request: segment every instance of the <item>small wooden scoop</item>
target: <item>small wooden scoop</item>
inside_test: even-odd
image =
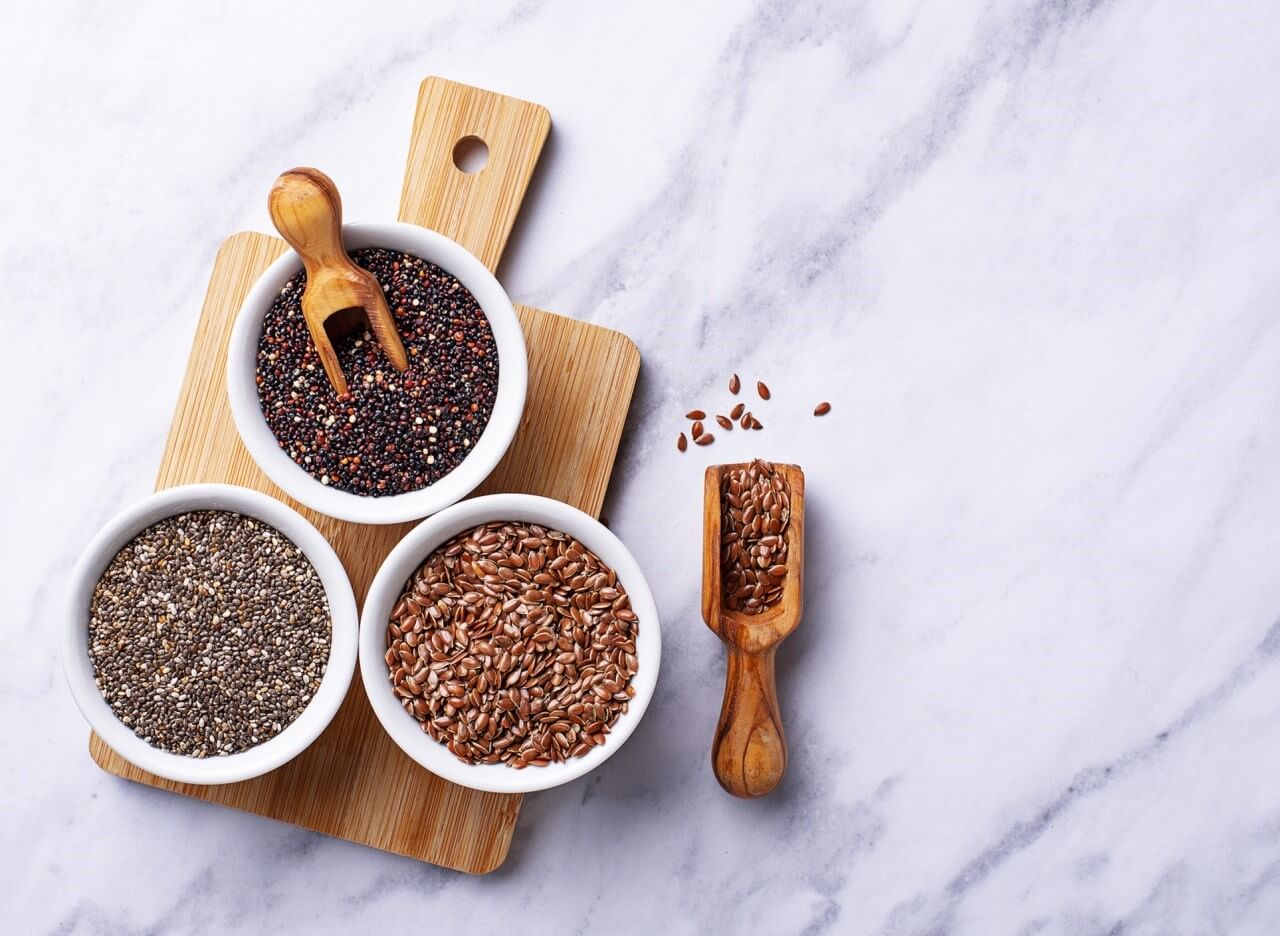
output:
[[[377,342],[398,372],[408,369],[406,353],[380,286],[373,275],[356,265],[346,253],[341,236],[342,211],[340,195],[330,177],[313,168],[296,168],[279,176],[269,193],[268,208],[275,227],[302,259],[308,276],[301,304],[304,318],[331,385],[341,397],[349,390],[330,338],[329,327],[334,325],[336,334],[344,334],[359,326],[359,311],[330,322],[333,317],[348,310],[362,310]]]
[[[790,486],[791,518],[785,533],[788,551],[782,595],[775,605],[758,614],[748,614],[725,607],[721,581],[721,485],[725,472],[745,465],[716,465],[708,467],[705,474],[702,614],[708,626],[724,643],[728,653],[726,688],[712,751],[713,770],[724,789],[737,797],[758,798],[774,790],[786,770],[787,751],[775,683],[775,655],[778,644],[795,630],[801,618],[803,601],[804,520],[804,474],[798,466],[774,464]]]

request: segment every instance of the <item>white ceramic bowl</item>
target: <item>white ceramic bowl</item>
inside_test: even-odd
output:
[[[487,425],[467,456],[453,471],[429,487],[398,495],[381,497],[361,496],[323,485],[292,460],[280,446],[262,414],[255,381],[257,348],[265,312],[286,282],[303,268],[300,260],[291,249],[275,261],[253,285],[240,310],[228,345],[227,380],[231,409],[239,434],[255,462],[276,484],[296,500],[324,514],[349,521],[374,524],[401,522],[425,517],[463,498],[490,474],[507,449],[519,425],[527,391],[527,355],[523,332],[512,304],[501,285],[479,259],[453,240],[418,225],[397,223],[343,225],[343,240],[348,251],[374,246],[406,252],[436,264],[454,276],[472,293],[487,317],[495,339],[499,361],[499,378],[495,405]]]
[[[553,499],[521,494],[499,494],[466,500],[425,520],[404,537],[386,558],[371,586],[362,611],[360,637],[360,671],[373,711],[392,739],[410,757],[434,774],[465,787],[491,792],[524,793],[554,787],[584,775],[611,757],[634,731],[652,698],[661,661],[661,632],[654,599],[645,578],[632,554],[611,531],[583,512]],[[465,764],[422,730],[419,722],[403,709],[393,692],[385,659],[387,626],[393,609],[410,577],[434,549],[454,536],[477,525],[496,520],[512,520],[536,523],[573,535],[616,571],[638,618],[637,646],[638,670],[631,682],[637,693],[606,737],[606,743],[566,762],[519,770],[500,764],[478,765]]]
[[[146,497],[116,515],[89,543],[72,573],[62,635],[62,655],[65,674],[78,707],[95,732],[118,754],[146,771],[171,780],[199,784],[227,783],[256,777],[287,762],[307,748],[332,720],[350,685],[357,654],[358,621],[354,595],[343,566],[326,539],[303,517],[272,497],[244,488],[218,484],[202,484],[171,488]],[[275,737],[241,753],[200,759],[163,751],[146,743],[118,719],[97,688],[88,649],[88,609],[96,583],[116,553],[143,529],[167,517],[202,508],[231,511],[259,519],[285,535],[302,550],[321,578],[331,613],[332,641],[327,669],[316,694],[299,717]]]

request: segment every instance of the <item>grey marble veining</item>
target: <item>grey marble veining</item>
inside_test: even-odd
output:
[[[1280,93],[1280,13],[1272,3],[960,2],[946,3],[390,4],[365,17],[328,3],[305,15],[269,4],[6,7],[1,13],[0,271],[5,282],[3,628],[0,632],[0,863],[10,932],[369,932],[397,926],[553,933],[1183,934],[1276,932],[1280,920],[1280,375]],[[435,73],[541,102],[553,112],[553,135],[499,275],[515,299],[626,331],[645,361],[605,513],[647,571],[665,621],[660,692],[639,730],[605,767],[580,782],[526,799],[510,859],[497,873],[476,879],[116,780],[94,768],[55,654],[62,579],[94,529],[151,487],[215,248],[233,230],[269,230],[264,191],[284,167],[318,164],[340,183],[349,220],[394,217],[418,80]],[[717,788],[707,758],[723,680],[721,650],[698,616],[701,469],[756,454],[804,465],[810,489],[806,619],[778,660],[792,759],[784,787],[761,802],[735,802]],[[754,408],[768,428],[680,456],[673,443],[688,407],[725,408],[727,373],[768,380],[775,398]]]

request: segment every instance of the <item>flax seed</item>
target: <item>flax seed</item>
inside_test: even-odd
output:
[[[417,693],[397,690],[403,708],[421,723],[424,731],[466,763],[503,763],[516,769],[562,762],[600,744],[635,694],[630,682],[639,667],[635,651],[638,620],[614,571],[570,535],[536,525],[498,521],[463,533],[436,549],[407,584],[387,629],[388,660],[417,632],[420,646],[438,641],[449,647],[438,662],[438,685]],[[435,618],[413,613],[412,603],[420,593],[438,594],[438,600],[448,611]],[[494,582],[485,570],[491,565],[512,574]],[[389,664],[389,677],[395,687],[398,672]]]
[[[760,613],[780,601],[786,572],[787,545],[786,534],[790,518],[790,488],[784,476],[768,462],[758,458],[748,465],[725,470],[721,484],[721,535],[720,554],[722,589],[722,600],[726,608],[750,614]]]

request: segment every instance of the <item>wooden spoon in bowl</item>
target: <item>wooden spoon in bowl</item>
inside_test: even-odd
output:
[[[708,467],[705,474],[702,614],[708,626],[726,645],[728,661],[725,693],[712,751],[713,770],[724,789],[735,796],[754,799],[775,789],[786,769],[787,750],[775,684],[775,655],[778,644],[795,630],[801,618],[803,603],[804,513],[804,474],[797,465],[772,465],[790,487],[790,520],[782,534],[788,547],[780,599],[758,614],[728,608],[723,594],[721,561],[722,485],[726,473],[749,465],[716,465]]]
[[[301,301],[303,315],[329,381],[340,397],[349,390],[328,332],[331,325],[339,335],[359,326],[360,311],[333,318],[350,310],[361,310],[378,344],[397,371],[406,371],[409,362],[381,287],[373,275],[356,265],[346,252],[341,235],[342,213],[340,194],[330,178],[315,168],[296,168],[281,175],[271,189],[267,206],[276,229],[303,260],[308,280]]]

